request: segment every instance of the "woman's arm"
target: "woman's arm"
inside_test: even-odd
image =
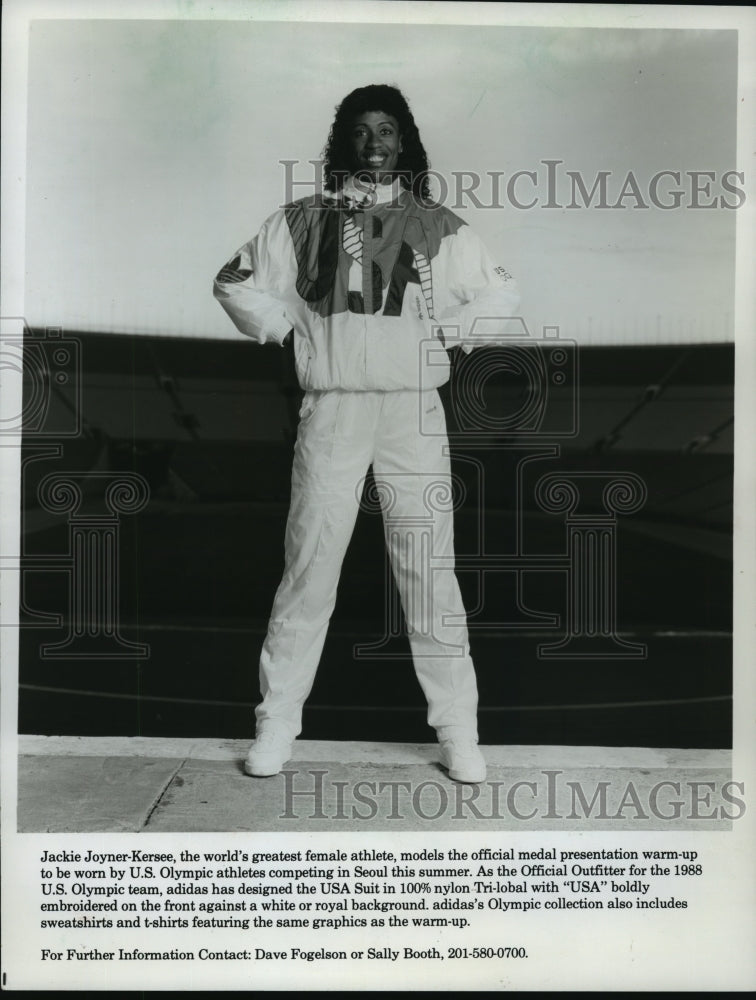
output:
[[[505,269],[494,264],[484,244],[468,225],[463,225],[452,236],[445,239],[440,252],[444,253],[446,304],[436,319],[443,329],[447,347],[458,345],[467,353],[477,346],[491,345],[505,342],[511,334],[510,320],[519,316],[520,295],[515,281]]]
[[[290,236],[282,213],[276,213],[266,221],[257,236],[242,246],[218,273],[214,281],[213,293],[240,332],[259,343],[271,342],[282,344],[294,326],[287,316],[285,299],[294,286],[295,269]]]

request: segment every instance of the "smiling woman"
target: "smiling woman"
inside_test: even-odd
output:
[[[454,780],[476,783],[485,779],[486,765],[477,745],[477,689],[461,595],[454,571],[452,491],[444,409],[437,389],[449,379],[449,349],[461,345],[465,352],[507,336],[509,318],[517,313],[518,293],[508,272],[494,264],[480,240],[458,216],[427,198],[427,158],[406,99],[394,86],[374,85],[353,91],[340,104],[329,136],[325,168],[328,193],[294,201],[274,214],[217,274],[213,292],[239,330],[258,342],[282,343],[293,335],[296,373],[305,393],[295,447],[290,511],[286,531],[284,576],[276,596],[260,661],[261,704],[256,708],[257,736],[244,767],[251,776],[276,775],[292,754],[334,607],[341,566],[353,529],[368,468],[372,465],[389,554],[405,612],[416,673],[428,703],[428,722],[438,733],[442,760]],[[434,556],[446,561],[441,569],[425,563],[432,534]],[[475,330],[479,316],[494,326],[482,340]]]
[[[354,169],[366,171],[369,179],[376,183],[391,183],[403,148],[397,120],[381,111],[364,113],[356,118],[352,134],[352,141],[354,153]]]
[[[426,201],[431,198],[428,177],[429,162],[410,108],[401,91],[392,86],[375,84],[355,89],[338,106],[323,155],[325,184],[330,191],[339,192],[348,178],[356,171],[366,172],[371,179],[383,184],[398,177],[416,196]]]
[[[345,179],[352,168],[351,119],[369,111],[383,112],[396,120],[403,148],[397,165],[471,225],[489,248],[519,277],[530,329],[555,324],[581,344],[723,342],[733,339],[735,227],[744,184],[731,172],[742,168],[737,158],[737,31],[594,29],[435,24],[370,24],[370,39],[384,56],[372,65],[408,95],[435,171],[422,175],[428,164],[411,117],[388,97],[364,100],[366,27],[355,23],[298,23],[295,44],[287,21],[36,19],[29,35],[26,225],[18,227],[19,252],[6,254],[4,274],[17,267],[25,295],[16,310],[32,327],[234,341],[236,335],[204,292],[201,280],[226,253],[228,234],[241,241],[240,205],[251,191],[249,227],[260,228],[267,211],[314,189],[310,159],[320,153],[336,102],[355,88],[328,156]],[[629,191],[618,198],[631,171],[647,208]],[[688,171],[698,171],[701,191],[696,208]],[[572,173],[581,179],[592,199],[573,188]],[[51,246],[66,247],[47,267]],[[289,186],[283,161],[293,161]]]

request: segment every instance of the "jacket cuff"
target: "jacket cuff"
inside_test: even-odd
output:
[[[282,346],[287,334],[292,330],[292,324],[284,315],[274,322],[266,323],[264,330],[266,342],[271,341]]]

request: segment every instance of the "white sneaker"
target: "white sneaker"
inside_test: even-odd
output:
[[[293,739],[284,733],[274,729],[265,729],[257,736],[249,751],[244,766],[245,772],[249,775],[259,777],[271,776],[279,773],[283,766],[289,759],[292,753]]]
[[[478,783],[484,781],[486,776],[486,763],[474,737],[457,737],[440,741],[441,763],[448,771],[450,778],[456,781],[468,783]]]

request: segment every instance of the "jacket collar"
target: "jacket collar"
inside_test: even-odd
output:
[[[380,205],[396,201],[399,197],[403,190],[400,179],[396,178],[391,184],[369,184],[362,180],[357,185],[353,177],[349,177],[339,192],[325,192],[323,197],[325,202],[345,209],[350,212],[361,211]]]

